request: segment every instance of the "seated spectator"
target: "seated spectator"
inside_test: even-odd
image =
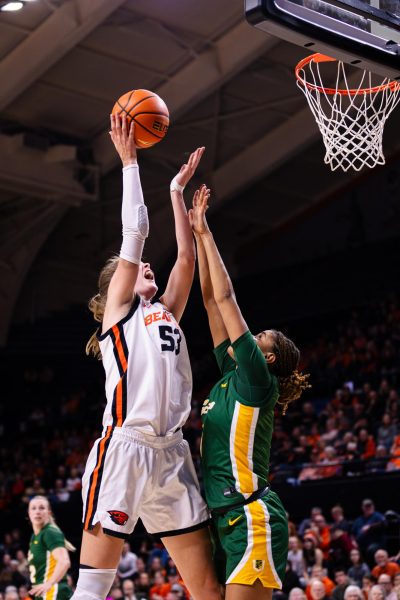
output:
[[[349,565],[349,556],[350,552],[354,546],[354,544],[351,538],[347,532],[340,529],[334,529],[331,533],[331,539],[329,555],[329,563],[341,568],[347,569]]]
[[[364,600],[364,598],[361,590],[358,586],[349,584],[346,588],[346,589],[344,593],[344,600]]]
[[[384,591],[385,600],[398,600],[397,594],[395,590],[392,581],[392,577],[384,573],[379,576],[377,584],[381,586],[383,593]]]
[[[341,464],[339,459],[333,446],[326,446],[324,453],[324,457],[321,461],[322,466],[320,472],[321,477],[324,478],[334,477],[340,475],[342,470]]]
[[[322,567],[323,561],[323,555],[321,550],[317,546],[317,538],[315,534],[310,531],[305,534],[304,539],[303,555],[305,564],[305,569],[306,574],[310,575],[314,566]]]
[[[382,588],[378,585],[373,585],[370,590],[369,593],[368,600],[384,600],[385,598],[384,592],[383,592]]]
[[[31,596],[29,594],[29,590],[28,586],[24,585],[21,585],[18,590],[19,600],[31,600]]]
[[[385,413],[382,417],[382,421],[377,433],[377,444],[385,446],[389,450],[392,445],[397,433],[397,429],[396,425],[392,421],[390,413]]]
[[[324,595],[328,596],[330,597],[335,586],[334,582],[327,576],[323,568],[319,566],[315,565],[312,569],[308,584],[305,591],[308,600],[311,600],[312,596],[311,595],[311,585],[312,581],[319,580],[323,583],[324,587]]]
[[[321,467],[319,466],[320,460],[320,453],[317,448],[313,448],[311,452],[311,463],[306,463],[301,470],[299,474],[298,479],[300,481],[314,480],[321,479]]]
[[[153,585],[150,589],[149,596],[150,600],[160,600],[165,597],[170,589],[170,585],[166,583],[162,571],[158,571],[154,573]]]
[[[362,510],[363,514],[355,520],[352,528],[352,532],[361,551],[369,560],[372,556],[371,555],[380,547],[383,545],[384,535],[384,529],[385,519],[382,513],[375,510],[374,502],[370,499],[364,499],[362,503]]]
[[[400,470],[400,435],[397,435],[394,439],[393,443],[390,450],[390,455],[391,457],[387,464],[386,471]]]
[[[306,518],[302,520],[298,528],[298,533],[300,537],[304,536],[306,530],[311,528],[312,525],[316,516],[322,514],[322,509],[319,507],[312,507],[310,517],[306,517]]]
[[[122,583],[122,589],[123,599],[126,600],[139,600],[138,596],[135,593],[135,586],[134,582],[130,579],[125,579]]]
[[[318,546],[321,550],[323,554],[324,559],[326,560],[329,558],[329,554],[331,539],[330,529],[327,524],[324,516],[322,514],[316,516],[314,520],[314,526],[313,530],[316,533],[318,541]]]
[[[331,510],[331,514],[333,521],[330,527],[331,532],[337,529],[346,532],[350,532],[350,523],[345,519],[344,514],[343,508],[339,505],[334,505]]]
[[[362,592],[365,599],[366,600],[368,600],[369,596],[369,593],[371,589],[374,584],[374,581],[372,575],[364,575],[362,581]]]
[[[362,581],[364,576],[370,574],[370,570],[368,566],[362,559],[359,549],[354,548],[350,552],[350,559],[352,566],[348,569],[347,574],[351,581],[357,585],[357,586],[362,587]]]
[[[326,592],[326,589],[324,584],[321,580],[317,579],[313,579],[310,583],[310,587],[309,596],[306,597],[310,600],[324,600],[329,597]]]
[[[366,471],[369,473],[383,473],[387,470],[388,458],[388,452],[385,446],[381,445],[377,445],[375,456],[368,462]]]
[[[117,571],[117,574],[121,580],[128,579],[134,577],[138,570],[138,558],[136,554],[131,551],[130,545],[127,541],[123,545],[121,556]]]
[[[376,449],[376,445],[373,436],[369,434],[368,429],[363,428],[359,431],[358,438],[357,449],[359,454],[363,460],[367,460],[375,456]]]
[[[350,581],[344,569],[336,569],[334,576],[336,586],[331,595],[332,600],[344,600],[345,592],[349,585],[350,585]]]
[[[185,591],[183,587],[183,586],[178,583],[176,583],[172,585],[171,589],[171,593],[175,594],[174,595],[174,598],[178,600],[185,600],[186,596],[185,595]]]
[[[4,600],[19,600],[19,597],[17,589],[15,586],[7,586],[6,590],[5,588]]]
[[[107,597],[107,600],[122,600],[123,596],[122,592],[119,586],[115,586],[113,585]]]
[[[303,551],[300,545],[300,539],[296,536],[289,536],[289,542],[288,559],[292,566],[293,571],[297,574],[299,578],[303,578],[305,569],[305,564],[304,560]]]
[[[299,587],[300,583],[299,577],[292,567],[290,560],[288,560],[286,565],[286,569],[284,578],[282,584],[282,591],[287,595],[293,587]]]
[[[374,556],[376,564],[371,573],[375,580],[379,579],[380,575],[385,574],[389,575],[392,578],[398,573],[400,572],[400,568],[398,564],[394,562],[389,562],[389,557],[387,551],[383,549],[378,549]]]
[[[139,577],[135,580],[135,588],[138,598],[148,598],[151,586],[149,574],[147,572],[139,573]]]
[[[293,587],[288,596],[288,600],[306,600],[306,596],[304,592],[301,588],[297,587],[294,588]]]

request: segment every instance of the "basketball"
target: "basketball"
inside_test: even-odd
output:
[[[156,94],[150,91],[143,89],[132,90],[122,95],[117,101],[112,109],[112,113],[121,116],[125,114],[129,123],[133,120],[135,124],[135,143],[138,148],[147,148],[152,146],[161,141],[165,136],[168,130],[169,122],[169,111],[164,101]]]

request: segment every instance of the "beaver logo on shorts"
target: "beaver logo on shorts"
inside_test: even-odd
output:
[[[110,516],[111,520],[116,524],[121,526],[125,525],[129,517],[126,513],[121,511],[115,510],[109,510],[111,511],[107,511]]]

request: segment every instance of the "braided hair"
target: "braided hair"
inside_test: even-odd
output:
[[[277,402],[283,406],[283,414],[286,413],[289,403],[298,399],[304,390],[311,387],[308,381],[310,374],[303,374],[297,370],[300,358],[300,352],[294,342],[285,336],[282,332],[275,330],[271,330],[274,341],[274,345],[272,351],[276,356],[276,360],[268,365],[271,372],[277,376],[280,390],[280,398]]]

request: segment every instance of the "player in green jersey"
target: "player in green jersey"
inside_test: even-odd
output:
[[[29,593],[34,596],[43,600],[69,600],[73,592],[67,584],[66,574],[70,566],[70,561],[67,549],[74,550],[73,546],[66,541],[64,535],[54,521],[48,499],[43,496],[35,496],[29,502],[28,515],[34,531],[30,541],[28,558],[30,577],[32,588]]]
[[[238,306],[230,279],[208,226],[205,215],[210,191],[203,185],[195,195],[190,217],[197,243],[201,288],[215,348],[214,353],[223,376],[212,389],[202,408],[203,431],[201,452],[206,499],[212,512],[216,545],[215,558],[217,567],[227,585],[225,600],[271,600],[273,589],[281,589],[286,566],[288,545],[288,527],[286,514],[278,495],[269,489],[268,471],[274,409],[277,402],[286,406],[291,401],[298,398],[308,385],[306,376],[297,371],[300,353],[294,343],[276,330],[266,330],[255,336],[251,334]]]

